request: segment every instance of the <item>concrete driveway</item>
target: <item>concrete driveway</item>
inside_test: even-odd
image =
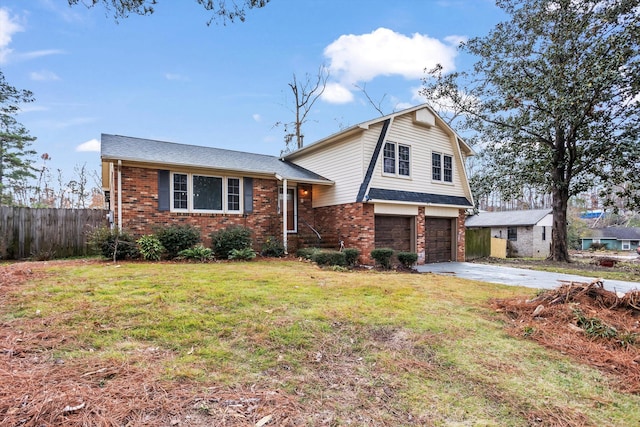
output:
[[[415,268],[420,272],[453,276],[465,279],[509,285],[548,289],[556,288],[564,281],[592,282],[594,278],[565,274],[539,271],[495,265],[460,262],[446,262],[440,263],[420,265]],[[609,290],[623,293],[640,289],[640,283],[611,280],[604,280],[604,287]]]

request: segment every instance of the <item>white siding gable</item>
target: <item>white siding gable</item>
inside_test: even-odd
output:
[[[383,171],[382,149],[369,187],[424,193],[469,197],[465,190],[467,186],[462,172],[464,167],[457,148],[457,142],[454,136],[448,134],[438,126],[429,127],[416,124],[410,114],[394,118],[390,125],[385,141],[408,146],[410,147],[410,177],[390,176]],[[431,156],[433,152],[453,156],[453,183],[448,183],[432,181],[431,168]]]

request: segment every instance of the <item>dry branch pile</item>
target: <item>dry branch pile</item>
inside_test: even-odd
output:
[[[547,347],[558,350],[585,364],[593,366],[612,376],[617,388],[625,392],[640,393],[640,291],[636,290],[623,295],[604,289],[602,278],[589,283],[577,282],[565,283],[553,290],[544,291],[534,299],[524,300],[516,298],[493,301],[494,307],[510,319],[510,333],[515,336],[530,338]]]

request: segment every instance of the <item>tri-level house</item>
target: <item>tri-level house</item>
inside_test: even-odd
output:
[[[102,134],[101,151],[103,184],[115,225],[138,235],[152,233],[156,227],[174,224],[190,224],[200,228],[205,243],[212,231],[234,225],[242,225],[252,229],[256,250],[269,238],[281,240],[290,253],[301,246],[352,247],[361,250],[361,262],[370,263],[370,250],[382,247],[418,253],[419,263],[464,260],[465,212],[474,205],[464,166],[466,157],[474,154],[471,149],[429,106],[421,105],[356,125],[281,157],[106,134]]]

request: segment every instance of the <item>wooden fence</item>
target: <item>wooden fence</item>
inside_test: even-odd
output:
[[[467,260],[471,260],[484,257],[487,257],[491,255],[491,228],[482,228],[480,229],[466,229],[465,234],[465,255]]]
[[[87,242],[88,232],[94,228],[108,225],[106,217],[108,211],[96,209],[58,209],[48,208],[42,209],[4,206],[0,206],[0,259],[23,259],[31,257],[38,259],[59,258],[88,255],[89,251]]]

